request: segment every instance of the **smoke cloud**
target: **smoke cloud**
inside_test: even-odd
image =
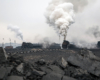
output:
[[[95,2],[94,1],[88,0],[51,0],[53,1],[49,4],[53,3],[58,4],[69,2],[73,4],[74,6],[74,8],[75,12],[79,12],[83,11],[86,6],[91,2]]]
[[[47,8],[45,15],[46,19],[47,19],[47,23],[51,26],[53,26],[56,31],[57,31],[58,35],[63,35],[61,36],[67,35],[67,40],[79,47],[86,48],[96,48],[96,45],[97,43],[100,39],[99,34],[100,36],[100,28],[92,25],[96,25],[100,26],[100,17],[99,13],[100,15],[100,9],[99,11],[100,6],[99,3],[100,5],[100,0],[52,0],[52,1]],[[65,11],[65,13],[70,13],[70,10],[73,14],[69,16],[73,19],[68,23],[70,24],[71,21],[71,24],[74,22],[74,19],[75,19],[75,22],[73,25],[67,25],[69,26],[67,26],[65,31],[60,29],[62,28],[61,25],[62,25],[64,20],[62,21],[61,19],[62,23],[59,28],[59,23],[58,25],[57,22],[58,20],[58,24],[60,21],[59,19],[61,18],[63,19],[61,14],[62,14],[62,10],[66,10],[65,9],[65,8],[67,9],[68,7],[69,11]],[[73,6],[74,4],[74,6],[71,10],[70,7],[72,6],[68,6],[64,8],[65,7],[60,7],[60,9],[63,9],[61,10],[60,11],[58,6],[61,5],[66,4],[64,3],[69,3]],[[69,19],[64,15],[63,14],[65,20],[65,18]],[[75,11],[75,18],[74,18],[74,13]],[[61,34],[60,31],[64,33]],[[67,23],[67,21],[64,22]],[[70,28],[68,27],[70,26]],[[73,10],[74,8],[74,11]],[[68,29],[69,28],[69,31]]]
[[[8,30],[13,31],[16,35],[16,37],[22,40],[23,40],[23,36],[22,32],[18,26],[8,25],[7,28]]]
[[[72,36],[70,42],[72,40],[73,44],[74,44],[78,47],[85,48],[90,48],[88,49],[93,48],[97,48],[97,43],[100,39],[100,27],[98,26],[93,26],[91,27],[87,28],[89,29],[85,29],[85,31],[81,31],[80,34],[81,35],[74,36],[73,39],[72,38]],[[79,37],[78,38],[78,36],[79,36]]]
[[[75,13],[76,12],[81,12],[88,4],[89,0],[63,0],[66,2],[71,2],[74,6]]]
[[[74,18],[75,14],[74,16],[73,4],[71,3],[59,0],[52,0],[52,1],[47,8],[45,14],[45,18],[46,16],[47,22],[48,24],[53,26],[54,30],[55,29],[59,36],[63,36],[65,41],[67,35],[67,31],[69,27],[74,21]]]
[[[86,33],[89,35],[90,35],[97,39],[100,38],[100,27],[98,26],[92,26],[94,27],[89,28]]]
[[[100,34],[100,21],[99,23],[100,19],[100,14],[99,16],[100,12],[100,9],[99,11],[100,5],[100,0],[95,0],[94,4],[92,1],[89,2],[87,6],[85,6],[84,10],[81,12],[76,13],[75,18],[75,23],[72,25],[71,26],[69,30],[68,29],[68,34],[67,39],[74,44],[79,47],[83,47],[84,49],[84,47],[89,48],[96,48],[97,42],[100,41],[99,32]],[[95,26],[96,25],[98,26]]]
[[[49,47],[52,43],[49,38],[45,37],[45,38],[41,40],[41,44],[44,46],[41,47],[45,48],[49,48]]]

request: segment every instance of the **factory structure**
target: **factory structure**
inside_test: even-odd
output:
[[[12,41],[11,43],[11,39],[9,39],[9,43],[7,44],[4,43],[4,39],[3,37],[2,47],[6,49],[15,49],[13,48],[20,49],[27,49],[25,48],[29,49],[28,48],[30,49],[35,48],[39,48],[40,49],[44,48],[43,46],[45,45],[42,43],[37,43],[25,42],[21,42],[23,43],[19,46],[20,45],[16,45],[16,40],[14,40],[14,44]],[[58,43],[56,43],[48,44],[46,48],[45,46],[45,48],[52,49],[61,49],[61,46],[62,46],[63,49],[81,49],[72,43],[68,41],[64,40],[62,44],[63,45],[61,45]],[[98,41],[96,45],[96,49],[100,49],[100,41]]]

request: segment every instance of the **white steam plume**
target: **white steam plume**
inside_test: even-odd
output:
[[[90,0],[62,0],[66,2],[71,2],[74,6],[75,13],[76,12],[80,12],[88,5],[89,1]]]
[[[67,37],[68,41],[73,42],[76,46],[81,47],[92,48],[96,48],[97,42],[100,41],[100,36],[99,38],[100,33],[99,35],[100,29],[100,17],[99,13],[100,15],[100,9],[99,11],[100,5],[100,0],[95,0],[93,4],[93,0],[91,0],[88,4],[83,10],[82,12],[79,12],[75,14],[75,23],[73,26],[72,24],[69,30],[68,35]],[[98,26],[95,26],[96,25]]]
[[[42,39],[41,42],[43,48],[49,48],[49,47],[52,43],[48,37],[46,37]]]
[[[59,0],[53,0],[49,5],[46,10],[45,14],[46,20],[47,18],[47,22],[50,26],[51,24],[60,36],[64,36],[64,40],[65,40],[67,35],[67,31],[69,27],[74,21],[74,18],[75,14],[74,16],[73,4],[68,2],[68,3],[62,0],[63,1]]]
[[[23,39],[23,35],[21,31],[18,26],[9,25],[8,24],[7,29],[13,31],[16,35],[17,39],[19,36],[22,41]]]

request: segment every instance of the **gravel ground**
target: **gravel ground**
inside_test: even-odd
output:
[[[36,52],[30,53],[26,54],[28,53],[22,54],[24,57],[25,61],[38,61],[36,60],[43,59],[47,61],[47,62],[51,62],[58,59],[58,58],[63,57],[64,57],[66,60],[68,56],[69,57],[71,54],[75,54],[77,52],[70,50],[61,50],[57,51],[50,51]]]
[[[34,62],[40,59],[43,59],[47,61],[47,62],[51,62],[60,58],[60,57],[64,57],[67,61],[67,59],[71,54],[75,54],[79,53],[80,50],[65,50],[59,49],[57,50],[53,49],[55,50],[51,49],[43,49],[43,51],[32,51],[29,49],[25,49],[27,50],[11,50],[7,51],[7,53],[11,53],[9,52],[14,53],[19,52],[16,54],[19,54],[23,56],[25,61],[29,61]],[[100,50],[98,49],[93,49],[91,50],[96,56],[100,57]],[[20,53],[23,52],[25,53]],[[31,51],[31,52],[30,53],[30,51]]]

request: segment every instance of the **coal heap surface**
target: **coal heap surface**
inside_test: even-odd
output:
[[[1,46],[0,48],[0,63],[4,62],[6,59],[5,55],[6,57],[5,52],[5,51]]]
[[[40,44],[35,44],[23,42],[21,48],[42,48],[42,45]]]
[[[69,50],[53,49],[33,49],[31,50],[23,52],[21,50],[19,53],[15,53],[15,52],[8,55],[7,59],[4,63],[4,61],[1,62],[0,67],[0,80],[100,80],[100,58],[94,55],[95,54],[91,51],[86,49],[79,50],[77,51],[73,50]],[[0,54],[2,54],[1,52]]]

